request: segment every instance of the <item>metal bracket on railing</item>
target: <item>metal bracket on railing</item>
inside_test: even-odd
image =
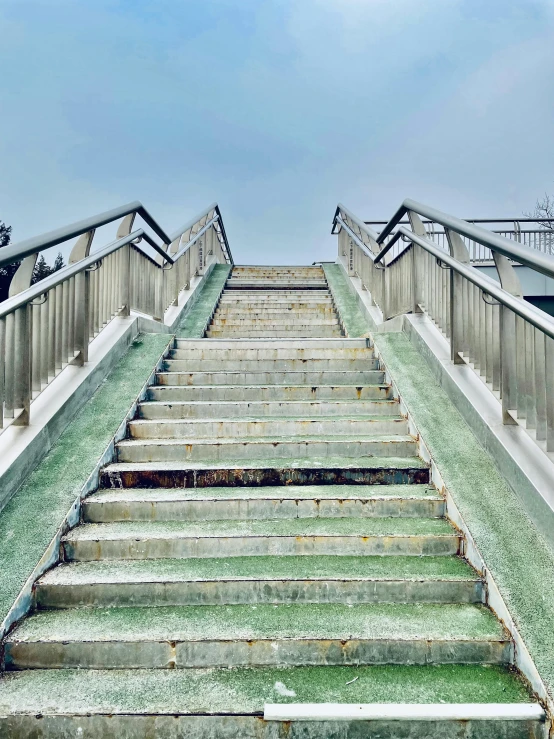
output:
[[[492,300],[488,300],[485,296],[489,295],[490,298],[489,294],[483,291],[481,291],[481,296],[484,302],[488,305],[494,306],[497,305],[501,305],[501,303],[497,301]]]
[[[102,259],[101,259],[92,266],[87,268],[86,269],[85,271],[90,273],[93,272],[98,271],[98,270],[102,265]]]
[[[48,296],[48,292],[45,292],[43,296],[43,300],[37,302],[35,301],[31,301],[30,304],[32,306],[39,306],[44,304],[45,303],[46,303]]]
[[[450,270],[450,266],[449,265],[445,265],[442,260],[438,257],[436,257],[436,262],[439,267],[444,270]]]

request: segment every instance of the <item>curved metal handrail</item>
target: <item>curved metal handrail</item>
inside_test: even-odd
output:
[[[481,227],[410,199],[406,199],[376,239],[379,244],[383,243],[406,214],[411,211],[462,235],[518,263],[529,267],[549,277],[554,277],[554,257],[545,254],[489,231]],[[375,263],[381,261],[399,237],[394,236],[375,257]]]
[[[134,201],[125,205],[73,223],[46,233],[3,248],[0,252],[0,266],[22,260],[26,257],[57,245],[120,219],[131,214],[139,215],[161,240],[165,248],[157,243],[144,230],[142,237],[150,246],[168,262],[173,263],[166,250],[171,243],[178,239],[211,211],[216,212],[212,223],[219,220],[226,256],[230,264],[234,264],[223,224],[220,211],[217,203],[213,203],[198,216],[188,222],[171,235],[167,234],[140,201]],[[191,244],[192,240],[186,243]]]

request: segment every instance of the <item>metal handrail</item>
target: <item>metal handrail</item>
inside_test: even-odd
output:
[[[4,418],[21,426],[29,423],[32,400],[69,364],[82,365],[88,361],[88,344],[117,316],[128,317],[132,310],[161,322],[169,307],[178,305],[182,291],[189,290],[194,275],[202,275],[211,262],[233,263],[219,209],[216,203],[168,236],[140,204],[136,202],[11,246],[0,264],[17,260],[21,263],[12,280],[10,297],[0,304],[0,429],[4,428]],[[34,285],[30,284],[38,251],[80,236],[75,245],[67,265]],[[89,251],[97,228],[122,217],[116,239],[93,253]],[[137,212],[163,241],[162,246],[143,228],[131,230]],[[137,245],[143,241],[150,245],[161,258],[155,259]]]
[[[133,213],[140,216],[151,229],[159,236],[166,247],[184,234],[187,230],[191,228],[208,213],[214,210],[220,223],[226,252],[229,262],[233,263],[231,252],[222,222],[219,208],[217,203],[213,203],[198,216],[188,222],[170,236],[165,232],[139,200],[130,203],[54,230],[8,246],[0,250],[0,266],[22,260],[26,257],[44,250],[101,227]],[[144,230],[142,238],[159,254],[171,264],[171,259],[164,248],[153,240]]]
[[[382,244],[405,214],[411,211],[428,218],[446,228],[456,232],[514,261],[529,267],[549,277],[554,277],[554,258],[525,246],[521,246],[506,238],[475,225],[410,199],[406,199],[377,238],[377,243]],[[378,263],[389,251],[397,239],[395,238],[386,244],[376,257],[374,262]]]
[[[440,249],[431,241],[414,233],[403,226],[398,230],[413,243],[416,243],[441,262],[459,274],[503,305],[544,333],[554,340],[554,319],[528,302],[515,297],[499,286],[497,282],[473,267],[465,264],[454,258],[444,251]]]
[[[383,321],[405,313],[425,312],[450,344],[450,359],[456,364],[467,363],[501,399],[503,423],[521,423],[547,453],[554,453],[554,319],[523,299],[521,287],[513,262],[523,264],[550,277],[554,277],[554,258],[476,226],[411,200],[406,200],[379,236],[340,204],[336,211],[331,232],[338,234],[339,258],[349,275],[358,277],[362,288],[369,292],[369,304],[378,306]],[[498,274],[499,283],[471,264],[469,248],[464,238],[488,248]],[[441,245],[432,239],[436,232],[428,233],[420,215],[444,227],[448,243]],[[383,258],[400,238],[407,243],[391,260]],[[398,224],[408,211],[411,229]]]
[[[145,237],[144,229],[138,229],[127,236],[112,242],[93,254],[75,263],[66,266],[14,296],[0,303],[0,319],[44,294],[58,285],[92,267],[103,259],[136,239]]]

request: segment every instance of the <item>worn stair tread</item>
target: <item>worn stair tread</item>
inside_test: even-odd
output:
[[[361,537],[378,536],[382,537],[439,536],[459,536],[448,520],[436,518],[349,518],[342,518],[328,518],[225,520],[185,521],[125,521],[95,524],[87,524],[79,526],[63,537],[63,541],[98,541],[116,538],[138,539],[151,538],[181,538],[292,537]]]
[[[148,470],[181,470],[240,469],[272,469],[279,470],[308,468],[325,470],[329,468],[348,469],[396,469],[400,470],[417,469],[428,469],[430,465],[418,457],[374,457],[370,456],[356,457],[338,457],[334,456],[320,457],[310,457],[303,458],[293,458],[237,460],[224,460],[220,462],[211,460],[178,462],[139,462],[129,463],[117,462],[106,466],[104,470],[118,472]]]
[[[241,488],[220,487],[200,488],[153,488],[101,489],[86,498],[84,502],[104,503],[119,502],[177,502],[182,501],[274,499],[281,500],[360,500],[364,501],[384,499],[413,500],[444,500],[437,492],[435,488],[422,484],[404,485],[338,485],[272,486]]]
[[[323,442],[346,443],[389,443],[410,442],[415,444],[415,438],[405,434],[343,435],[324,435],[309,434],[305,435],[286,436],[244,437],[224,437],[215,439],[198,437],[171,439],[126,439],[118,442],[118,446],[125,447],[149,445],[172,446],[182,446],[187,444],[200,443],[204,445],[223,445],[240,443],[245,444],[270,444]]]
[[[178,407],[194,407],[203,408],[210,406],[237,407],[237,414],[241,413],[239,421],[244,418],[242,414],[245,408],[252,409],[268,406],[273,406],[285,408],[295,405],[308,409],[313,407],[326,408],[337,406],[345,406],[349,408],[355,408],[369,406],[383,407],[392,406],[401,407],[396,399],[363,398],[365,399],[347,399],[343,400],[325,399],[295,400],[288,399],[269,401],[271,400],[257,400],[233,401],[229,400],[173,401],[141,401],[140,407],[153,408],[161,406]],[[355,414],[348,416],[341,416],[330,413],[316,416],[323,419],[328,418],[334,419],[344,417],[357,419],[391,417],[386,414]],[[305,416],[280,416],[264,415],[263,420],[280,420],[284,418],[305,418]],[[162,386],[166,388],[179,388],[183,386]],[[251,416],[257,420],[260,416]],[[225,386],[229,388],[242,386]],[[308,416],[309,420],[314,416]]]
[[[313,424],[325,421],[333,421],[377,422],[381,421],[390,422],[406,422],[405,417],[399,414],[355,414],[343,415],[339,414],[333,415],[301,416],[297,415],[269,416],[236,415],[238,417],[209,417],[205,416],[201,418],[193,417],[182,418],[178,417],[150,418],[137,418],[129,422],[134,425],[147,427],[162,423],[179,424],[186,425],[191,424],[222,423],[227,424],[248,422],[253,423],[289,422],[296,421],[300,423]],[[397,438],[396,434],[389,434],[386,438]],[[305,436],[295,435],[294,440]],[[326,434],[323,438],[333,438]],[[334,436],[339,439],[339,434]],[[370,438],[375,438],[372,434]]]
[[[77,609],[43,611],[30,616],[9,635],[7,643],[56,642],[187,641],[209,641],[310,639],[413,640],[506,642],[510,636],[492,612],[484,606],[471,604],[365,604],[347,605],[327,604],[284,604],[175,606]]]
[[[512,671],[500,666],[458,665],[378,665],[374,666],[254,667],[165,670],[150,669],[142,670],[33,670],[22,672],[5,673],[0,681],[0,714],[58,715],[117,714],[226,714],[235,715],[262,714],[265,703],[329,702],[352,703],[436,703],[525,703],[533,700],[528,688]]]
[[[409,581],[431,580],[436,581],[476,581],[482,578],[465,560],[455,556],[418,557],[408,556],[352,556],[324,555],[280,556],[271,555],[227,558],[202,558],[83,562],[62,564],[46,573],[40,580],[38,586],[57,585],[69,586],[78,585],[143,583],[195,582],[304,580]]]

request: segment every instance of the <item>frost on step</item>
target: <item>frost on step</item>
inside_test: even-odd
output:
[[[284,696],[291,697],[295,697],[296,695],[295,691],[287,688],[285,684],[277,680],[274,685],[274,689],[279,695]]]

